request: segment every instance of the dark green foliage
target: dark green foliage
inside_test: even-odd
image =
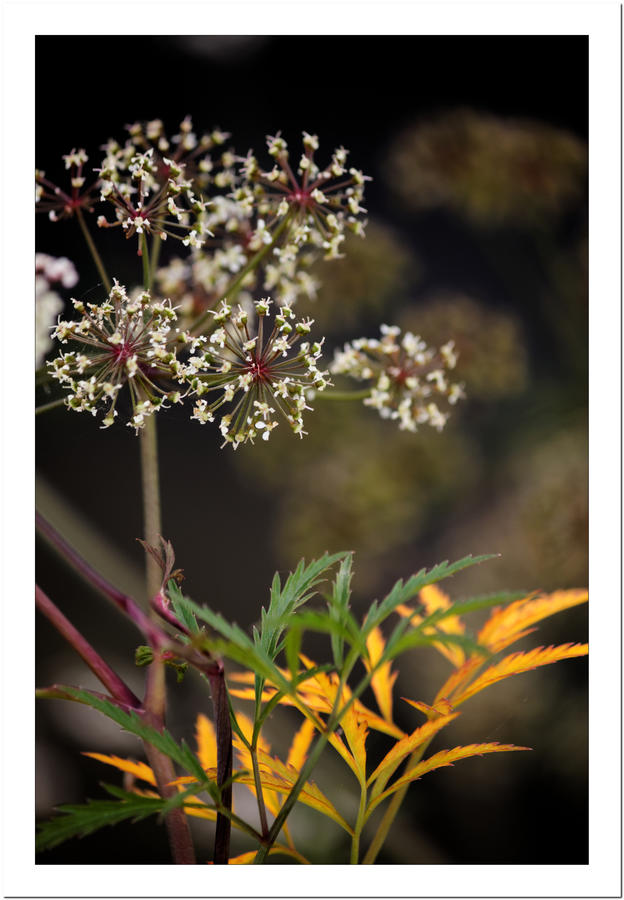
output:
[[[114,703],[98,696],[87,690],[67,686],[63,686],[58,689],[57,696],[63,696],[67,699],[72,699],[85,704],[99,711],[117,723],[122,729],[134,734],[143,740],[151,744],[201,781],[205,782],[205,773],[199,760],[183,740],[179,745],[166,729],[161,732],[145,723],[137,712],[124,710]]]
[[[143,797],[103,783],[106,792],[118,799],[110,800],[89,800],[84,805],[64,805],[57,807],[60,814],[41,824],[36,837],[36,851],[48,850],[71,838],[86,836],[107,825],[114,825],[129,819],[136,822],[163,811],[166,802],[160,798]]]

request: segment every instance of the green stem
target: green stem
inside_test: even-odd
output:
[[[106,289],[110,293],[112,285],[101,258],[89,231],[80,208],[76,209],[76,216],[79,224],[88,246],[93,259]]]
[[[151,291],[152,287],[152,271],[150,265],[150,261],[149,250],[146,235],[143,233],[140,240],[141,253],[143,272],[143,279],[145,290]]]
[[[35,408],[35,416],[45,412],[58,407],[65,403],[65,398],[61,398],[39,406]]]
[[[365,822],[365,817],[367,801],[367,795],[366,784],[362,784],[359,808],[353,835],[351,847],[351,864],[357,865],[359,860],[359,852],[361,832]]]
[[[156,271],[158,267],[158,263],[162,240],[158,233],[154,238],[152,244],[152,251],[150,269],[150,284],[153,286]]]
[[[263,863],[271,847],[277,838],[301,791],[318,761],[326,744],[347,711],[368,686],[372,677],[380,663],[371,669],[352,692],[350,698],[340,710],[337,709],[342,695],[342,687],[346,682],[357,658],[358,654],[352,649],[345,664],[337,692],[335,703],[325,726],[325,730],[319,736],[300,772],[296,781],[273,823],[266,842],[258,851],[252,864],[259,864]]]
[[[302,769],[296,782],[279,812],[269,832],[266,842],[259,849],[252,864],[262,864],[265,860],[271,847],[277,838],[282,827],[288,816],[309,776],[316,765],[331,734],[328,723],[328,729],[319,736]]]
[[[365,399],[371,395],[371,388],[369,388],[358,391],[335,391],[329,390],[315,393],[314,400],[326,400],[345,401]]]
[[[250,751],[251,755],[254,780],[262,835],[265,839],[269,833],[261,779],[258,763],[256,746],[252,746]]]
[[[292,217],[292,213],[288,213],[277,228],[273,236],[271,243],[263,246],[229,284],[221,296],[213,306],[217,306],[220,302],[228,297],[233,297],[246,277],[276,245],[283,232],[290,223]],[[188,330],[193,333],[201,329],[210,316],[210,309],[203,313],[190,325]]]
[[[158,463],[158,452],[156,422],[155,415],[151,415],[146,419],[144,427],[140,431],[141,468],[142,476],[144,538],[148,544],[155,546],[161,533],[160,498]],[[154,597],[161,588],[161,573],[158,565],[150,554],[146,554],[146,578],[148,599]]]
[[[144,532],[146,543],[155,546],[162,531],[156,421],[153,415],[148,417],[140,434]],[[154,662],[149,666],[144,704],[146,721],[159,729],[164,729],[166,709],[166,681],[165,664],[157,653]],[[164,817],[174,864],[192,864],[196,862],[192,838],[186,814],[179,808],[174,808]],[[162,797],[168,798],[177,794],[177,788],[171,784],[177,776],[171,759],[146,741],[145,748],[149,763],[154,773],[158,789]],[[158,564],[150,554],[146,554],[146,581],[148,602],[160,591],[162,578]],[[149,291],[151,284],[148,248],[146,238],[141,235],[144,288]],[[158,621],[158,614],[150,607],[150,618]]]
[[[398,790],[393,796],[386,810],[375,835],[363,859],[363,864],[373,864],[386,839],[390,829],[403,802],[409,787],[408,783]],[[410,757],[405,770],[408,771],[419,763],[431,741],[431,739],[415,751]]]

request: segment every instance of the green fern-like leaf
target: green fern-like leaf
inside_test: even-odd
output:
[[[179,745],[166,729],[161,732],[146,724],[137,712],[124,710],[114,703],[91,692],[83,689],[67,686],[55,686],[54,693],[48,692],[38,692],[38,696],[45,696],[76,700],[97,710],[116,722],[123,729],[150,743],[201,781],[205,782],[206,776],[199,760],[183,740]]]
[[[473,557],[469,555],[453,563],[445,561],[428,570],[424,568],[404,582],[400,579],[380,604],[373,603],[366,618],[363,628],[363,633],[365,637],[372,631],[374,627],[379,625],[400,605],[407,602],[426,586],[436,583],[464,569],[491,559],[496,558],[497,554],[490,554]]]
[[[184,624],[191,634],[195,634],[199,633],[200,629],[195,616],[189,608],[182,602],[184,598],[182,593],[177,583],[174,579],[170,579],[168,583],[168,594],[172,604],[175,614],[180,621]]]
[[[35,844],[37,851],[48,850],[71,838],[83,837],[96,831],[103,827],[115,825],[126,820],[136,822],[162,811],[165,803],[161,798],[149,798],[126,792],[111,785],[103,784],[108,793],[118,799],[88,800],[86,804],[78,805],[62,805],[57,808],[60,814],[51,819],[40,824]]]

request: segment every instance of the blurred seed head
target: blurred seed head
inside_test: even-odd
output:
[[[407,206],[413,209],[447,208],[480,225],[514,224],[527,225],[544,218],[556,217],[583,196],[586,180],[587,153],[585,144],[574,135],[549,125],[529,120],[505,119],[467,109],[459,109],[440,114],[410,127],[397,138],[390,151],[387,166],[387,178]]]
[[[473,399],[490,400],[523,392],[528,376],[527,352],[520,322],[510,313],[489,308],[479,301],[463,294],[441,293],[422,304],[415,305],[403,314],[400,320],[403,326],[421,334],[426,341],[436,346],[452,335],[459,359],[457,372],[466,386],[466,393]]]

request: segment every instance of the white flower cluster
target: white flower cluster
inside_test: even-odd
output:
[[[210,334],[193,340],[193,354],[188,361],[187,374],[190,385],[197,399],[192,417],[202,423],[213,422],[217,411],[226,403],[234,403],[233,407],[220,418],[219,427],[224,440],[236,449],[241,443],[252,442],[259,436],[268,441],[271,432],[278,424],[277,414],[281,415],[301,438],[304,434],[302,414],[307,408],[306,389],[321,391],[330,384],[327,374],[317,368],[323,342],[300,341],[310,333],[313,319],[297,319],[289,305],[278,308],[273,318],[272,328],[267,335],[271,300],[267,298],[254,303],[258,324],[255,333],[249,328],[249,315],[240,304],[235,311],[225,300],[213,314],[215,328]]]
[[[244,208],[255,208],[261,221],[271,229],[274,223],[288,216],[289,227],[285,244],[278,250],[281,257],[294,258],[301,247],[308,245],[323,249],[328,259],[341,257],[340,248],[347,228],[360,235],[364,235],[366,209],[362,205],[365,183],[369,178],[353,167],[348,168],[346,163],[348,151],[341,147],[335,150],[328,165],[322,169],[315,163],[314,155],[319,146],[318,137],[303,131],[303,151],[296,166],[290,166],[287,142],[279,135],[267,137],[268,151],[276,162],[270,170],[263,170],[254,155],[250,153],[242,160],[243,183],[233,192],[233,198]]]
[[[64,187],[57,185],[48,178],[43,170],[35,169],[35,201],[39,212],[47,212],[49,220],[56,222],[64,218],[71,217],[82,210],[91,212],[95,196],[96,186],[95,180],[88,185],[84,172],[84,167],[89,159],[84,149],[74,150],[62,157],[65,165],[65,169],[69,171],[69,184]]]
[[[137,430],[144,426],[146,418],[165,405],[165,401],[178,402],[183,398],[179,391],[164,391],[155,381],[164,378],[183,384],[185,373],[184,366],[177,360],[175,350],[171,348],[171,330],[177,316],[169,301],[153,302],[148,291],[129,299],[124,287],[115,282],[109,296],[101,305],[72,299],[73,306],[82,317],[76,321],[59,320],[51,336],[64,345],[71,341],[83,346],[78,350],[63,352],[48,364],[51,376],[71,392],[66,399],[66,406],[78,412],[85,411],[95,415],[100,407],[106,407],[102,428],[110,426],[118,414],[116,407],[118,395],[124,385],[128,384],[132,410],[129,425]]]
[[[124,229],[127,237],[149,233],[165,239],[169,236],[180,239],[185,246],[201,247],[210,233],[204,221],[206,204],[196,193],[192,180],[187,177],[184,163],[165,157],[159,158],[152,147],[141,153],[129,142],[122,147],[112,140],[105,147],[106,155],[100,170],[100,200],[111,202],[115,208],[115,222],[110,222],[102,214],[97,221],[98,226],[107,228],[119,225]]]
[[[451,406],[465,396],[462,384],[449,382],[447,372],[455,367],[457,359],[453,340],[447,343],[438,350],[429,347],[420,337],[408,332],[401,335],[401,329],[396,326],[382,325],[380,339],[360,338],[344,345],[344,349],[336,352],[334,361],[330,368],[331,374],[342,374],[360,381],[373,381],[370,391],[363,404],[377,409],[381,417],[399,421],[400,430],[416,431],[419,425],[427,424],[440,431],[446,423],[449,414],[440,410],[436,401],[443,397]]]

